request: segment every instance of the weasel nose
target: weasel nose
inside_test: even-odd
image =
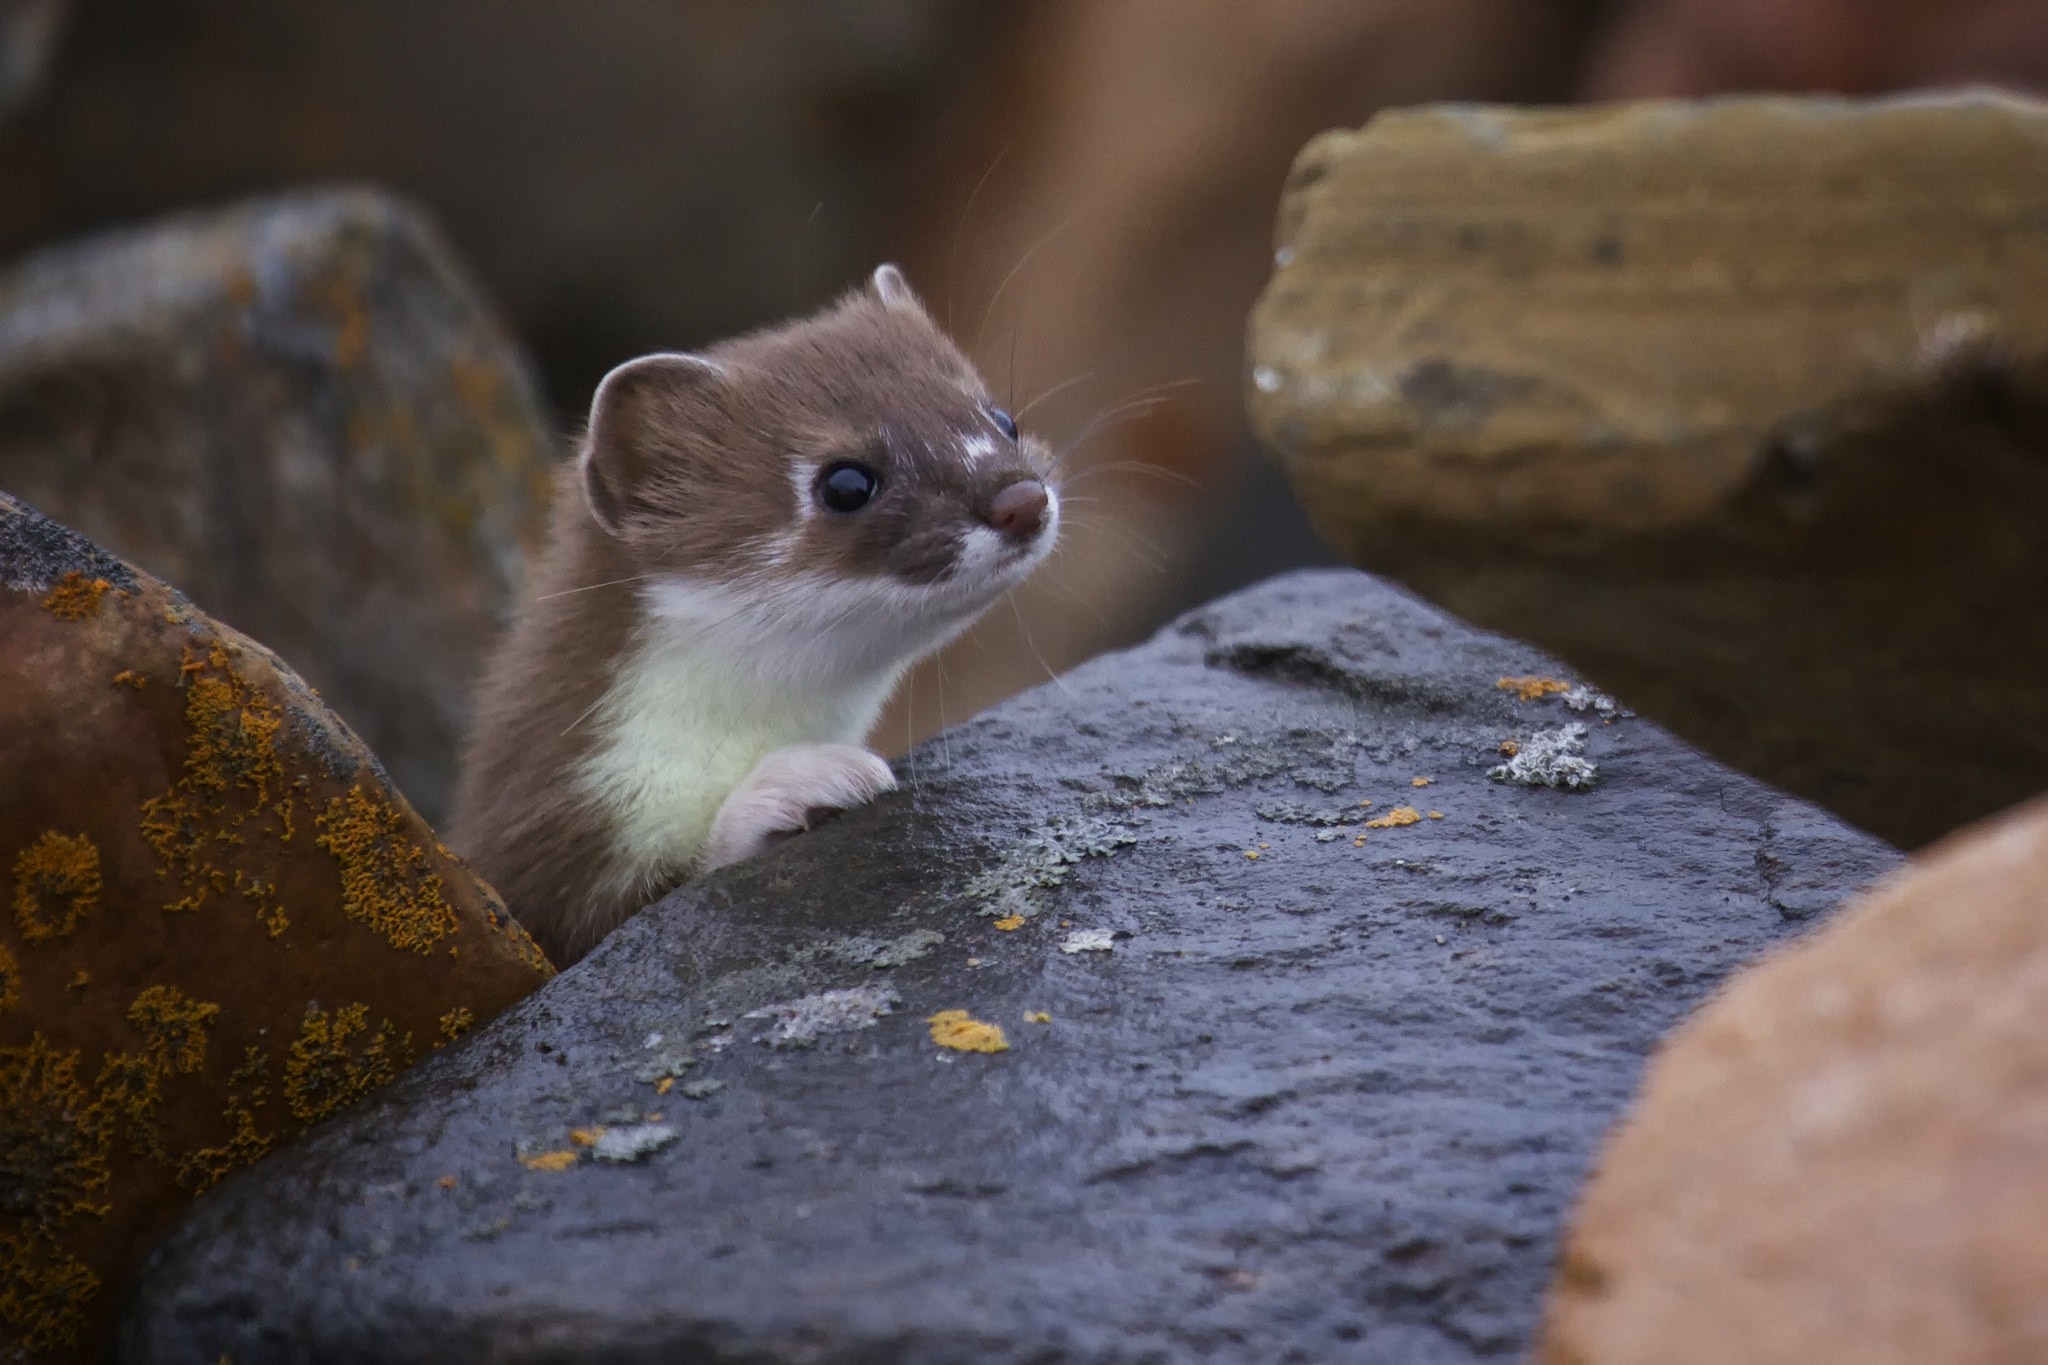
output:
[[[1035,535],[1044,525],[1049,502],[1048,491],[1040,481],[1027,479],[1016,482],[1002,489],[991,500],[984,518],[990,526],[1002,533],[1020,539]]]

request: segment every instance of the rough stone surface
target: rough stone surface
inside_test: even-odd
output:
[[[1855,1362],[1882,1365],[2048,1360],[2048,1169],[2048,1039],[2040,1024],[2048,971],[2048,803],[2039,803],[1946,842],[1914,869],[1847,911],[1814,938],[1744,973],[1661,1050],[1631,1115],[1609,1144],[1575,1218],[1552,1302],[1542,1358],[1558,1365]]]
[[[192,1196],[529,992],[549,969],[491,892],[438,844],[358,739],[269,651],[207,617],[163,584],[0,493],[0,1360],[101,1360],[119,1279]]]
[[[2048,617],[2036,610],[2048,577],[2048,108],[1983,92],[1869,102],[1764,98],[1550,110],[1446,107],[1401,111],[1311,143],[1298,160],[1281,212],[1275,274],[1253,318],[1246,394],[1260,432],[1282,455],[1309,515],[1339,551],[1480,623],[1540,643],[1706,750],[1896,841],[1916,845],[2042,790],[2048,750]]]
[[[402,790],[432,819],[443,811],[476,665],[509,605],[522,542],[539,528],[550,448],[525,365],[426,222],[398,202],[366,190],[261,201],[45,251],[0,278],[0,486],[187,592],[200,606],[266,642],[295,665],[386,762]]]
[[[1572,716],[1554,693],[1525,702],[1498,679],[1555,674],[1531,648],[1484,636],[1362,574],[1334,571],[1288,577],[1195,613],[1136,651],[1103,659],[935,739],[899,765],[904,790],[658,903],[527,1002],[303,1143],[215,1191],[155,1253],[122,1331],[127,1361],[797,1361],[814,1362],[1460,1361],[1513,1358],[1532,1338],[1561,1220],[1597,1140],[1620,1109],[1652,1044],[1730,969],[1795,929],[1772,888],[1795,877],[1844,895],[1895,863],[1890,850],[1630,719],[1589,727],[1598,786],[1570,792],[1493,781],[1501,743]],[[668,1124],[678,1139],[628,1165],[597,1160],[598,1129]],[[822,1023],[800,1044],[783,1021]]]

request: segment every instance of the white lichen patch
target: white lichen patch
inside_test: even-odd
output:
[[[1615,698],[1583,684],[1576,684],[1563,693],[1560,699],[1565,706],[1574,712],[1583,713],[1591,712],[1607,720],[1633,717],[1633,713],[1618,703]]]
[[[608,1128],[598,1135],[590,1147],[590,1156],[601,1161],[627,1163],[639,1161],[678,1141],[679,1134],[673,1127],[658,1122]]]
[[[824,991],[749,1012],[743,1018],[772,1021],[770,1027],[756,1037],[756,1041],[775,1048],[809,1047],[824,1035],[871,1027],[878,1018],[892,1012],[902,1003],[895,991],[876,985]]]
[[[1114,946],[1114,932],[1107,929],[1076,929],[1069,933],[1059,945],[1061,953],[1076,954],[1083,952],[1110,952]]]
[[[1597,765],[1583,756],[1587,730],[1585,724],[1573,723],[1556,729],[1537,731],[1521,742],[1509,761],[1490,770],[1489,776],[1498,781],[1565,790],[1586,790],[1595,785],[1598,775]]]

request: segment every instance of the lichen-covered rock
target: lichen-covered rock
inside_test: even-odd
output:
[[[1247,400],[1259,431],[1280,452],[1312,521],[1348,559],[1401,579],[1467,618],[1543,645],[1708,751],[1900,843],[1917,844],[2042,791],[2048,756],[2048,537],[2048,105],[1979,92],[1882,100],[1747,98],[1566,109],[1440,107],[1399,111],[1314,141],[1300,154],[1282,207],[1276,270],[1252,320]]]
[[[2039,803],[1953,838],[1807,942],[1744,973],[1662,1048],[1630,1116],[1611,1139],[1572,1225],[1550,1307],[1543,1358],[1559,1365],[1797,1365],[1824,1360],[1868,1365],[1962,1364],[2048,1360],[2048,1030],[2048,803]]]
[[[163,584],[0,493],[0,1357],[38,1361],[99,1359],[119,1279],[194,1194],[373,1089],[530,991],[550,970],[492,892],[441,846],[360,742],[267,649],[213,621]]]
[[[509,606],[523,542],[539,532],[551,447],[523,361],[425,220],[385,195],[359,189],[261,201],[48,250],[0,277],[0,487],[184,591],[202,608],[279,650],[386,762],[402,791],[431,819],[443,812],[477,664]]]
[[[1561,1222],[1596,1141],[1623,1104],[1653,1043],[1742,961],[1798,926],[1777,896],[1796,882],[1804,915],[1895,864],[1889,849],[1596,703],[1529,648],[1481,635],[1362,574],[1292,576],[1195,613],[1144,647],[1096,662],[931,741],[898,765],[904,789],[643,911],[543,991],[326,1128],[211,1193],[152,1255],[120,1341],[129,1362],[671,1361],[981,1363],[1378,1361],[1411,1365],[1512,1358],[1532,1338]],[[1502,745],[1577,722],[1599,781],[1579,790],[1494,780]]]

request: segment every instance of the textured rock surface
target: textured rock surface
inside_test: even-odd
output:
[[[548,971],[528,938],[506,921],[494,895],[439,846],[359,741],[268,651],[207,618],[171,589],[0,494],[0,1358],[100,1360],[118,1279],[191,1196],[530,991]]]
[[[260,202],[44,252],[0,278],[0,486],[189,593],[195,602],[286,656],[388,764],[401,789],[431,818],[442,812],[475,668],[508,605],[523,538],[538,531],[550,451],[525,366],[424,221],[386,197],[359,190]]]
[[[2040,791],[2048,753],[2048,619],[2035,609],[2048,577],[2048,110],[2027,100],[1984,94],[1880,102],[1762,99],[1533,111],[1450,107],[1399,112],[1311,143],[1298,161],[1280,217],[1278,268],[1253,318],[1248,402],[1321,530],[1354,562],[1396,575],[1467,618],[1543,644],[1706,749],[1897,841],[1915,844]]]
[[[1745,973],[1661,1050],[1631,1117],[1609,1144],[1574,1222],[1551,1308],[1543,1359],[1556,1362],[1744,1362],[1998,1362],[2048,1359],[2048,1161],[2048,1042],[2040,1025],[2048,974],[2048,807],[2042,802],[1946,842],[1915,869],[1848,911],[1817,937]]]
[[[1595,785],[1569,792],[1492,781],[1501,744],[1574,719],[1534,650],[1480,635],[1370,578],[1335,571],[1290,577],[1199,612],[1139,650],[1101,660],[932,741],[899,766],[905,790],[659,903],[526,1003],[308,1140],[216,1190],[155,1253],[122,1334],[129,1361],[747,1360],[752,1361],[1457,1361],[1511,1358],[1531,1340],[1562,1214],[1652,1044],[1731,968],[1895,861],[1884,846],[1705,760],[1644,722],[1587,715]]]

